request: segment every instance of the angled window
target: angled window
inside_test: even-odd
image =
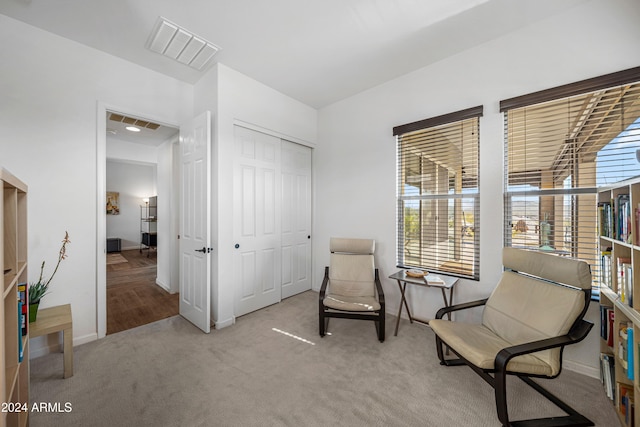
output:
[[[599,267],[597,209],[597,188],[640,175],[640,67],[500,102],[504,113],[505,137],[504,245],[525,248],[584,259],[590,263],[596,280]]]
[[[481,106],[400,126],[393,129],[397,142],[397,266],[423,269],[479,280],[479,120],[483,110]]]

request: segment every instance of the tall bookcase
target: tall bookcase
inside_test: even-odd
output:
[[[0,426],[28,426],[29,384],[29,343],[28,336],[21,333],[22,326],[20,320],[18,284],[27,283],[27,186],[5,169],[0,168],[0,179],[2,183],[2,195],[0,209],[0,219],[3,225],[3,229],[0,235],[0,262],[3,268],[3,274],[0,284],[3,291],[3,303],[0,309],[0,318],[4,324],[0,328],[0,339],[3,345],[0,354],[1,375],[0,400],[4,405],[0,420]]]
[[[599,247],[601,258],[600,270],[601,352],[601,367],[603,383],[606,393],[612,400],[622,424],[628,426],[635,425],[640,414],[640,409],[636,409],[636,402],[640,401],[640,371],[638,367],[640,346],[640,178],[619,183],[613,187],[603,188],[598,192]]]

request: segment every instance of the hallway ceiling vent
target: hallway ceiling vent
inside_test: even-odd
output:
[[[147,42],[146,47],[152,51],[169,57],[181,63],[189,66],[199,71],[203,70],[220,48],[212,43],[200,37],[195,35],[174,23],[161,16],[160,15]]]
[[[152,130],[158,129],[161,125],[151,122],[147,121],[125,116],[118,114],[114,113],[110,113],[109,119],[113,121],[120,122],[135,126]]]

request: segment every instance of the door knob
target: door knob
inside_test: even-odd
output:
[[[237,250],[240,246],[240,245],[236,243],[234,246]]]
[[[207,251],[206,247],[201,248],[203,249],[195,249],[195,251],[199,252],[206,253]]]

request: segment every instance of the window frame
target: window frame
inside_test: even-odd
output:
[[[582,195],[589,195],[594,197],[594,203],[590,208],[595,216],[598,189],[596,172],[594,172],[594,185],[581,187],[544,189],[540,188],[532,191],[519,191],[509,190],[509,156],[508,147],[509,123],[508,116],[510,111],[521,108],[534,106],[548,102],[569,98],[640,82],[640,66],[600,76],[500,101],[500,111],[503,115],[504,128],[504,160],[505,164],[504,177],[504,205],[503,216],[504,234],[503,241],[505,246],[510,242],[508,224],[511,220],[513,211],[509,211],[514,197],[526,195],[539,198],[547,196],[572,198],[572,209],[578,209],[572,212],[571,221],[580,222],[578,213],[580,208],[574,206],[579,203],[578,198]],[[596,300],[598,296],[598,285],[597,274],[595,274],[592,294]],[[591,269],[599,269],[599,259],[596,253]],[[593,243],[597,251],[598,231],[596,226]],[[575,236],[575,241],[571,242],[572,247],[580,245],[579,238]],[[573,176],[573,172],[569,171],[567,176]],[[571,166],[577,169],[581,164]],[[571,233],[577,233],[572,227]],[[511,212],[511,218],[506,217]],[[563,221],[560,216],[559,221]]]
[[[480,118],[483,114],[483,105],[470,108],[394,127],[393,134],[396,138],[397,157],[397,216],[396,221],[397,243],[397,266],[401,268],[417,268],[471,280],[479,280],[480,275],[479,260],[480,250],[479,246],[480,236],[479,219],[480,201]],[[475,157],[477,174],[475,192],[469,194],[448,191],[446,194],[439,191],[434,194],[425,194],[421,191],[419,195],[403,195],[401,186],[404,185],[402,178],[403,174],[401,168],[407,166],[404,162],[403,151],[401,141],[402,136],[421,131],[427,132],[431,128],[458,123],[464,126],[464,122],[471,119],[475,119],[476,140]],[[405,262],[405,249],[406,237],[404,232],[405,226],[405,220],[404,203],[409,200],[419,201],[421,213],[423,201],[436,203],[431,209],[437,211],[445,209],[449,212],[451,200],[455,211],[463,199],[473,199],[474,226],[473,237],[473,263],[470,275],[460,259],[460,266],[446,269],[425,265],[425,260],[438,259],[440,250],[433,246],[433,252],[425,257],[421,255],[420,265],[413,265]],[[435,169],[443,169],[425,157],[419,157],[419,175],[424,178],[423,166],[425,162],[432,162]],[[455,232],[453,246],[462,246],[465,230],[461,230],[459,234]],[[419,228],[420,236],[420,253],[425,250],[423,227],[421,219]],[[439,236],[440,231],[436,230],[434,235]],[[434,227],[439,229],[442,223]],[[463,211],[463,222],[466,224]]]

